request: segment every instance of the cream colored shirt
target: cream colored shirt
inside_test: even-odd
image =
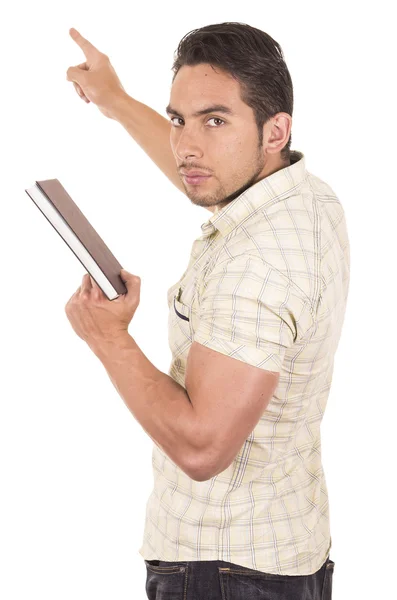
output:
[[[172,353],[169,375],[184,387],[186,362],[192,342],[196,341],[223,354],[263,369],[280,372],[279,384],[263,415],[229,467],[208,481],[198,482],[191,479],[154,443],[152,456],[154,487],[147,504],[144,537],[139,553],[147,560],[182,561],[223,560],[268,573],[290,575],[307,575],[317,571],[330,554],[331,542],[327,487],[322,463],[320,426],[326,406],[332,379],[334,359],[341,333],[348,293],[350,264],[349,243],[344,212],[341,203],[329,185],[306,170],[304,154],[294,150],[290,165],[255,183],[201,226],[202,234],[193,244],[189,264],[184,274],[168,291],[169,319],[169,342]]]

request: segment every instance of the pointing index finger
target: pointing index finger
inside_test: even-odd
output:
[[[69,33],[72,38],[79,46],[83,51],[87,59],[92,58],[97,53],[101,54],[99,50],[90,42],[85,38],[75,29],[71,28],[69,31]]]

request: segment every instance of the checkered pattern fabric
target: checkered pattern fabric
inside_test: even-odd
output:
[[[169,375],[185,388],[185,369],[190,346],[195,341],[221,353],[262,369],[280,372],[279,384],[263,415],[229,467],[208,481],[196,482],[189,477],[154,444],[152,456],[154,487],[147,504],[143,543],[139,551],[146,560],[182,561],[223,560],[264,572],[288,575],[307,575],[317,571],[330,553],[331,543],[328,492],[321,457],[320,427],[331,385],[335,356],[345,315],[350,275],[350,251],[344,211],[338,198],[329,185],[306,170],[304,153],[292,151],[290,165],[257,182],[204,223],[200,237],[194,241],[187,270],[168,291],[169,319],[169,342],[172,353]]]

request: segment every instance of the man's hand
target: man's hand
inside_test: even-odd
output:
[[[87,61],[73,67],[69,67],[67,71],[67,80],[72,81],[76,90],[80,97],[88,103],[93,102],[105,116],[112,118],[112,109],[119,98],[127,94],[110,62],[109,57],[100,51],[76,30],[72,28],[68,31],[72,38],[79,46],[83,51]]]
[[[111,342],[128,333],[128,326],[135,313],[140,301],[140,289],[141,281],[139,277],[133,275],[122,269],[121,276],[126,285],[128,291],[114,300],[110,301],[91,277],[87,273],[83,277],[82,284],[72,296],[65,307],[66,314],[75,332],[82,339],[90,346],[93,351],[103,343]]]

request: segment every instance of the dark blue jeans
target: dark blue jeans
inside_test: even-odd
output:
[[[147,571],[146,592],[149,600],[332,600],[332,582],[334,566],[334,562],[328,558],[318,571],[311,575],[295,576],[269,574],[224,561],[203,561],[171,562],[155,560],[145,561]]]

